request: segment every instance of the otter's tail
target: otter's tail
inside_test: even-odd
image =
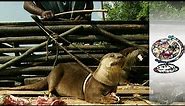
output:
[[[44,79],[38,82],[31,84],[22,86],[14,87],[6,87],[0,88],[0,90],[31,90],[35,91],[39,90],[43,90],[47,89],[48,85],[47,80],[47,78]]]

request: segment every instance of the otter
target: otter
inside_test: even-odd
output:
[[[49,74],[45,79],[33,84],[28,85],[9,88],[9,90],[43,90],[47,88],[49,94],[56,92],[61,96],[69,96],[78,98],[86,101],[92,103],[99,103],[108,104],[117,103],[119,102],[119,98],[115,95],[116,89],[124,73],[122,70],[123,62],[123,58],[122,54],[118,53],[109,53],[105,55],[104,55],[100,61],[100,62],[96,70],[92,73],[90,73],[77,63],[73,62],[65,63],[61,63],[56,66]]]
[[[119,98],[115,95],[117,88],[117,86],[121,84],[127,80],[128,73],[127,72],[128,67],[134,65],[136,61],[133,61],[139,58],[142,62],[142,57],[138,49],[134,49],[123,55],[120,53],[109,53],[103,56],[96,70],[92,73],[90,73],[77,63],[73,62],[65,63],[61,63],[56,66],[45,79],[33,84],[22,86],[11,88],[9,89],[18,90],[44,90],[44,88],[47,88],[49,94],[56,92],[61,96],[70,96],[78,98],[86,101],[92,103],[99,103],[108,104],[119,103]]]
[[[144,47],[129,47],[124,49],[118,52],[122,54],[124,59],[123,58],[125,65],[124,63],[123,70],[127,71],[126,72],[127,80],[128,81],[132,83],[143,83],[144,80],[148,80],[150,78],[147,76],[148,77],[144,77],[143,78],[144,74],[149,74],[149,69],[145,71],[144,71],[141,69],[134,69],[130,67],[135,66],[149,66],[149,53],[148,46]]]

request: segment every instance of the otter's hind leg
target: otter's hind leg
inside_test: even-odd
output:
[[[49,97],[51,96],[52,92],[53,92],[60,81],[64,73],[62,66],[62,64],[58,64],[50,73],[47,78],[48,85],[48,89]]]

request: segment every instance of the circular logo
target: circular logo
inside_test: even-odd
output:
[[[184,49],[182,42],[178,39],[173,36],[168,36],[168,38],[161,39],[156,41],[152,46],[152,51],[153,55],[157,58],[160,63],[160,61],[163,62],[171,62],[175,61],[181,57],[183,53]]]
[[[178,67],[168,63],[173,62],[177,60],[183,55],[184,49],[183,43],[178,39],[172,35],[169,35],[168,38],[165,38],[157,40],[153,45],[152,44],[151,50],[153,54],[156,58],[156,61],[159,63],[165,63],[162,65],[157,66],[159,67],[154,68],[154,71],[160,73],[169,73],[178,71],[179,68],[176,68]]]

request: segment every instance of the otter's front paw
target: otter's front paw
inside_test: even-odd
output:
[[[112,94],[109,94],[101,98],[101,102],[105,104],[112,104],[119,103],[120,100],[119,97],[117,97],[114,93],[110,93]]]

